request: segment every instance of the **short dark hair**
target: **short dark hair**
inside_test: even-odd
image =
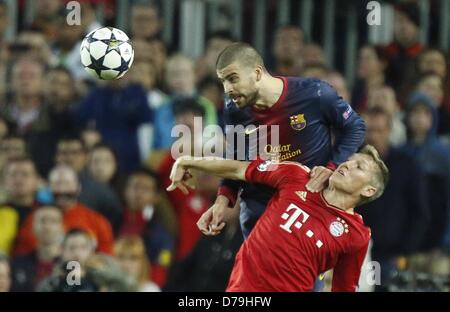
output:
[[[187,113],[192,113],[195,115],[204,117],[205,115],[205,109],[198,103],[198,99],[196,98],[190,97],[188,98],[183,98],[175,100],[173,104],[173,112],[175,117]]]
[[[35,164],[32,158],[31,158],[27,156],[18,156],[20,157],[15,157],[7,160],[7,161],[2,169],[2,175],[5,174],[7,169],[13,164],[17,164],[30,163],[32,166],[33,170],[37,176],[38,174],[38,172]]]
[[[68,134],[59,139],[58,144],[57,142],[58,147],[61,143],[66,142],[71,142],[76,141],[80,143],[84,152],[87,152],[87,147],[84,141],[78,133],[74,133],[72,134]]]
[[[258,66],[262,66],[265,70],[264,62],[261,56],[255,48],[248,44],[243,42],[236,42],[226,47],[219,55],[216,62],[216,69],[222,69],[234,62],[238,62],[243,65],[251,67]]]
[[[391,117],[388,112],[385,111],[382,107],[378,106],[374,106],[366,110],[363,114],[365,116],[374,117],[381,116],[385,117],[390,128],[392,128],[392,123],[393,121]]]
[[[152,170],[149,169],[144,167],[140,167],[130,172],[127,177],[126,181],[125,186],[127,186],[131,178],[137,176],[144,176],[153,180],[156,182],[157,189],[158,191],[160,187],[159,184],[160,179],[158,174]]]
[[[86,237],[94,243],[94,248],[95,246],[95,238],[87,231],[81,228],[73,228],[66,232],[66,233],[63,240],[62,245],[64,245],[66,244],[68,239],[74,236],[81,235]]]
[[[426,79],[431,77],[435,77],[439,79],[442,83],[442,84],[444,83],[444,79],[440,76],[434,72],[432,71],[427,71],[418,75],[415,82],[415,87],[417,88],[422,81]]]
[[[68,76],[71,80],[75,80],[74,79],[72,72],[66,67],[62,65],[56,65],[58,66],[50,67],[47,71],[47,75],[52,72],[62,72]]]

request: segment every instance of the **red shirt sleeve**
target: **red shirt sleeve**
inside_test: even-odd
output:
[[[361,268],[368,248],[368,242],[367,244],[354,252],[346,254],[339,258],[338,262],[335,267],[333,272],[332,292],[355,292],[358,288],[358,284],[361,272]]]
[[[309,177],[309,168],[298,163],[292,162],[286,162],[276,163],[272,161],[255,160],[251,162],[246,171],[245,176],[246,181],[249,182],[264,184],[272,187],[276,189],[280,189],[285,185],[290,183],[296,180]]]

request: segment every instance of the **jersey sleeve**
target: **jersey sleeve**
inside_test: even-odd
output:
[[[322,81],[320,85],[320,98],[319,100],[322,113],[326,121],[334,131],[336,138],[336,143],[333,149],[331,161],[333,164],[338,165],[348,159],[351,155],[357,151],[364,141],[366,127],[364,122],[357,112],[353,110],[349,103],[348,103],[340,97],[331,85]]]
[[[270,186],[276,189],[280,189],[287,184],[304,179],[306,181],[309,177],[309,168],[298,163],[288,162],[277,163],[269,160],[259,160],[252,161],[247,168],[245,174],[245,181],[253,183],[258,183]]]
[[[236,203],[239,191],[242,185],[241,181],[226,179],[222,179],[218,190],[217,195],[222,195],[226,197],[230,201],[229,206],[234,207]],[[234,119],[236,118],[233,115],[230,111],[230,106],[232,105],[230,99],[225,98],[224,121],[225,125],[234,125],[239,124],[239,121]],[[232,149],[232,159],[238,159],[237,156],[238,153],[237,148],[237,144],[229,145],[227,140],[226,150]],[[224,157],[229,159],[229,153],[225,153]],[[233,142],[236,142],[237,138],[235,136]],[[227,130],[225,127],[225,133]]]
[[[332,290],[334,292],[355,292],[358,288],[358,284],[361,272],[362,265],[368,248],[368,241],[364,246],[360,248],[353,252],[348,253],[340,257],[333,271]]]

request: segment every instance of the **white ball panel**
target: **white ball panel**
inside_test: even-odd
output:
[[[107,50],[108,46],[104,42],[100,41],[94,41],[96,42],[92,42],[89,47],[90,53],[94,58],[95,59],[97,60],[103,56],[104,56]]]
[[[131,68],[132,65],[134,60],[134,50],[132,50],[132,55],[130,60],[128,64],[128,68]]]
[[[84,66],[88,66],[92,63],[91,60],[91,56],[87,48],[85,47],[83,48],[82,48],[80,53],[81,57],[81,62]]]
[[[116,79],[120,72],[115,70],[102,70],[100,74],[101,78],[105,80],[111,80]]]
[[[122,43],[119,47],[120,53],[124,60],[127,62],[131,59],[133,53],[133,49],[131,45],[128,43]]]
[[[96,78],[98,79],[99,77],[96,72],[96,71],[90,68],[86,67],[85,68],[86,72],[88,72],[91,76]]]
[[[129,39],[129,37],[122,31],[116,28],[113,28],[112,32],[117,40],[122,41],[128,41]]]
[[[92,37],[95,39],[102,40],[106,39],[110,39],[112,33],[111,30],[106,27],[96,30]]]
[[[120,66],[122,61],[121,58],[120,54],[115,50],[112,50],[108,53],[107,53],[103,61],[103,65],[108,68],[112,68],[110,69],[116,68]]]

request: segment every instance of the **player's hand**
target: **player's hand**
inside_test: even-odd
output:
[[[220,234],[222,230],[226,225],[225,220],[225,212],[228,207],[229,200],[225,197],[221,195],[219,195],[214,205],[209,208],[198,220],[197,225],[200,231],[204,234],[208,236],[214,236]]]
[[[310,178],[307,184],[306,185],[306,189],[311,192],[319,192],[321,191],[327,186],[329,177],[331,176],[333,172],[332,170],[322,166],[316,166],[311,170],[310,174]]]
[[[182,157],[175,162],[172,168],[170,175],[171,185],[165,189],[168,191],[172,191],[178,188],[185,194],[189,193],[189,189],[195,189],[195,185],[194,181],[193,176],[189,170],[189,169],[184,166],[182,162],[184,158]]]

